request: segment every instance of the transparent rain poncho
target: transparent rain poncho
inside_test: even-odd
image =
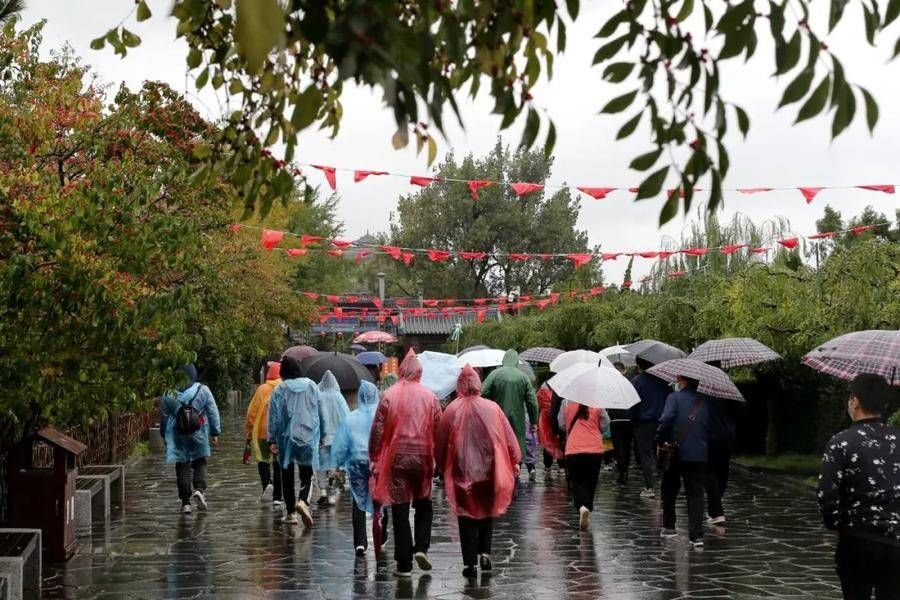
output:
[[[442,470],[447,498],[455,515],[477,519],[500,516],[505,513],[512,499],[515,486],[515,467],[522,459],[519,443],[505,415],[497,404],[480,396],[481,382],[477,374],[471,366],[466,364],[457,382],[457,397],[446,410],[439,425],[436,449],[436,461]]]
[[[319,468],[323,470],[334,470],[337,466],[332,454],[331,447],[335,436],[340,426],[350,413],[349,407],[340,390],[340,386],[331,371],[326,371],[323,376],[318,386],[320,410],[322,416],[321,429],[321,445],[319,459]]]
[[[364,380],[360,386],[358,394],[358,407],[349,414],[340,427],[334,440],[331,451],[337,467],[346,470],[349,479],[351,495],[359,508],[369,513],[374,512],[370,489],[369,442],[371,430],[379,400],[377,386]]]
[[[319,401],[318,387],[313,381],[300,375],[299,361],[291,357],[285,357],[282,362],[281,373],[283,382],[275,388],[270,398],[268,424],[268,440],[278,447],[278,462],[284,469],[292,462],[319,468],[320,425],[322,418]]]

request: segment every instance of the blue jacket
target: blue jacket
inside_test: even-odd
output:
[[[286,469],[292,462],[302,465],[312,466],[315,470],[319,468],[320,425],[322,417],[317,384],[308,378],[302,377],[286,380],[276,387],[270,398],[268,428],[268,442],[277,446],[279,463]]]
[[[339,428],[332,447],[332,455],[337,466],[346,470],[349,477],[351,495],[359,508],[370,513],[374,512],[369,486],[370,473],[368,443],[379,399],[376,385],[363,380],[358,393],[358,408],[350,413]]]
[[[710,398],[690,390],[684,390],[670,394],[666,400],[664,411],[660,419],[659,438],[661,442],[679,441],[678,460],[692,462],[707,462],[709,430],[709,408]],[[688,426],[683,436],[682,433],[697,401],[701,403],[695,414],[693,422]]]
[[[319,468],[323,470],[332,470],[337,468],[332,451],[332,444],[340,426],[350,413],[349,407],[340,390],[339,384],[331,371],[326,371],[323,376],[318,386],[320,412],[322,419],[320,423],[320,435],[321,445],[319,455]]]
[[[631,420],[635,422],[658,422],[663,412],[670,390],[668,384],[663,380],[647,373],[640,373],[630,380],[642,401],[631,408]]]
[[[211,455],[209,438],[221,435],[220,415],[214,397],[208,387],[196,381],[183,391],[163,396],[160,405],[160,430],[166,442],[166,460],[169,464],[173,463],[188,462]],[[176,431],[176,416],[179,406],[189,402],[203,418],[203,423],[200,429],[192,434],[186,435]]]

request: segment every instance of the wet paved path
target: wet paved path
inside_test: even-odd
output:
[[[658,537],[661,517],[660,501],[640,499],[636,470],[628,487],[616,486],[612,472],[602,472],[596,507],[589,532],[578,531],[575,514],[566,497],[564,479],[558,474],[546,481],[541,472],[536,483],[523,482],[520,494],[505,517],[497,522],[494,537],[494,575],[476,581],[463,580],[456,525],[439,487],[435,488],[435,520],[431,553],[435,568],[429,576],[415,570],[411,581],[397,581],[391,574],[393,561],[353,556],[348,492],[342,496],[336,508],[315,510],[315,527],[309,532],[285,526],[256,500],[260,492],[255,465],[240,464],[243,443],[238,434],[224,437],[209,465],[208,514],[179,515],[173,467],[165,465],[161,454],[143,459],[127,473],[127,499],[124,514],[113,518],[110,528],[95,527],[93,539],[83,539],[78,554],[62,569],[48,565],[45,569],[44,596],[50,598],[464,598],[666,600],[685,598],[755,599],[760,598],[841,598],[832,562],[831,536],[820,530],[813,493],[784,486],[762,475],[735,473],[726,501],[728,530],[709,531],[704,551],[688,549],[683,499],[679,499],[679,537],[663,540]]]

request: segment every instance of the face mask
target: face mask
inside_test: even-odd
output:
[[[670,388],[675,392],[677,392],[681,390],[681,388],[680,384],[676,381],[677,382],[673,382],[670,384]]]

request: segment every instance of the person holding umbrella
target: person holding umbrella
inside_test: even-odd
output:
[[[656,436],[660,418],[663,412],[670,390],[665,381],[646,372],[654,364],[639,356],[635,360],[639,373],[631,381],[641,400],[638,404],[631,408],[630,415],[634,437],[638,452],[638,457],[644,481],[644,488],[640,495],[645,498],[655,498],[654,488],[654,472],[656,449]]]

